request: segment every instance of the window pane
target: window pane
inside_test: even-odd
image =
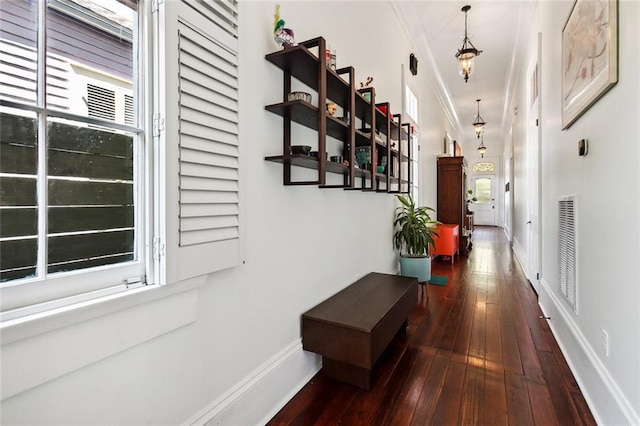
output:
[[[36,273],[37,254],[37,189],[36,181],[37,167],[37,129],[35,113],[22,116],[6,112],[0,112],[0,281],[31,276]]]
[[[491,191],[491,179],[487,178],[478,178],[475,182],[475,195],[478,202],[491,202],[492,198]]]
[[[69,7],[69,3],[58,0],[49,0],[47,14],[47,107],[63,110],[82,116],[92,117],[125,124],[133,123],[134,79],[136,72],[135,50],[133,43],[137,13],[117,0],[90,0],[76,1],[73,7]]]
[[[48,139],[48,246],[48,272],[65,271],[121,262],[134,259],[134,217],[133,166],[134,136],[101,129],[89,128],[78,123],[60,122],[49,122]]]
[[[496,170],[495,169],[494,163],[488,162],[482,162],[478,163],[475,163],[472,168],[473,172],[476,173],[492,173]]]
[[[35,104],[36,100],[37,68],[37,0],[0,0],[0,98],[31,104]]]

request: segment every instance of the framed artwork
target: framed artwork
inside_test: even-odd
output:
[[[563,130],[570,126],[618,81],[617,47],[618,30],[617,25],[617,0],[576,0],[562,31],[562,126]]]
[[[462,156],[462,150],[460,145],[454,139],[454,156]]]

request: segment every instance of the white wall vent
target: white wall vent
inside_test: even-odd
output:
[[[559,259],[559,290],[562,295],[575,312],[577,312],[576,298],[577,288],[577,270],[576,247],[576,196],[564,196],[559,198],[559,245],[558,249]]]

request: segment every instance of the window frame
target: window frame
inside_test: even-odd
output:
[[[153,216],[151,206],[153,189],[151,175],[153,157],[149,115],[152,78],[144,78],[152,67],[151,56],[147,53],[157,35],[151,33],[149,22],[149,6],[144,2],[139,2],[134,30],[135,40],[133,51],[133,59],[136,66],[132,91],[139,101],[133,103],[138,123],[128,125],[52,108],[47,104],[46,95],[47,88],[46,75],[48,46],[45,35],[47,27],[47,2],[37,1],[37,67],[36,104],[18,102],[0,98],[0,107],[9,114],[19,111],[36,115],[38,164],[37,178],[38,236],[38,256],[35,276],[6,281],[0,284],[0,323],[112,295],[145,285],[153,284],[151,241]],[[47,244],[47,206],[46,202],[47,194],[47,156],[47,128],[51,118],[99,126],[132,134],[136,139],[134,146],[134,244],[135,258],[129,261],[65,272],[47,273],[44,251],[40,247]],[[87,80],[83,78],[80,83],[86,86]]]

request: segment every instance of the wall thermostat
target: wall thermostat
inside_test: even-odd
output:
[[[586,156],[588,152],[588,143],[586,139],[580,139],[578,143],[578,152],[579,156]]]

